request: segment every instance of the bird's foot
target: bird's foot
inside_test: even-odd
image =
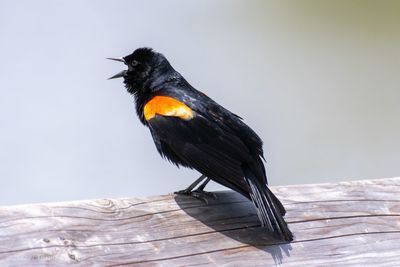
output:
[[[174,194],[181,195],[191,195],[189,194],[193,191],[186,189],[183,190],[175,191]]]
[[[202,190],[194,190],[192,191],[188,190],[184,189],[186,190],[182,190],[175,192],[175,194],[191,196],[197,199],[202,201],[206,204],[208,204],[210,198],[216,199],[217,198],[215,194],[212,192],[210,192]]]

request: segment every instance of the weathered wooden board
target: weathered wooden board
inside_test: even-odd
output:
[[[295,235],[295,242],[285,244],[273,239],[265,230],[258,227],[259,223],[254,209],[251,203],[237,194],[229,191],[217,193],[217,199],[211,199],[208,205],[190,197],[172,195],[142,198],[110,199],[0,207],[0,266],[164,266],[328,266],[400,266],[400,178],[392,178],[327,184],[286,186],[272,188],[287,208],[286,219]]]

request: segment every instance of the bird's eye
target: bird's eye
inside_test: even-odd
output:
[[[138,65],[140,63],[138,61],[134,60],[131,62],[131,66],[134,67]]]

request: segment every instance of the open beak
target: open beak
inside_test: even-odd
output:
[[[124,70],[120,72],[113,76],[109,78],[108,79],[108,80],[117,78],[121,78],[125,76],[126,76],[127,72],[127,70]],[[107,59],[116,61],[120,62],[125,63],[125,60],[122,58],[105,58]]]

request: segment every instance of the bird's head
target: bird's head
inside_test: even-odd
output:
[[[124,63],[128,68],[111,77],[108,79],[123,78],[127,91],[133,94],[140,93],[145,93],[154,89],[155,85],[159,82],[163,82],[160,79],[167,76],[173,69],[167,60],[162,54],[157,52],[150,48],[138,48],[131,54],[121,58],[109,58],[107,59],[118,61]]]

